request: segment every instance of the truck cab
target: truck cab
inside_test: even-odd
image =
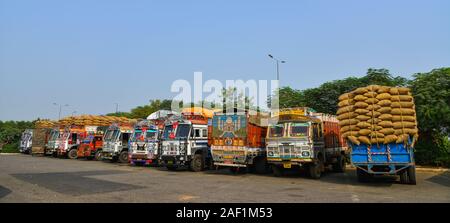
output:
[[[169,170],[174,170],[180,167],[187,167],[193,171],[201,171],[210,166],[211,160],[210,150],[208,144],[208,118],[204,113],[188,112],[182,112],[182,117],[175,118],[166,122],[162,136],[162,151],[160,159],[162,165],[166,166]]]
[[[99,134],[90,134],[82,140],[80,145],[78,149],[78,155],[77,153],[78,158],[87,158],[88,160],[92,160],[92,159],[96,160],[100,160],[101,159],[101,155],[103,142],[103,135]]]
[[[267,159],[272,168],[273,172],[275,176],[281,176],[284,170],[301,167],[306,167],[311,178],[318,179],[327,165],[333,165],[333,169],[337,172],[345,172],[346,148],[339,132],[338,121],[334,116],[313,112],[313,110],[308,108],[295,108],[293,109],[285,109],[274,115],[270,122],[267,134]]]
[[[54,128],[50,130],[49,138],[47,143],[45,147],[45,155],[51,155],[55,157],[56,157],[58,148],[59,148],[59,144],[60,140],[59,139],[61,136],[61,132],[59,128]]]
[[[159,150],[159,137],[160,135],[158,127],[146,121],[143,121],[135,125],[134,131],[130,139],[129,159],[131,164],[138,165],[145,165],[156,164],[158,160]]]
[[[133,127],[128,125],[124,125],[112,124],[106,131],[103,140],[103,146],[101,155],[103,160],[109,160],[114,162],[118,161],[121,163],[128,163],[128,159],[129,141],[131,137],[133,131]]]
[[[86,135],[86,132],[84,126],[72,126],[65,128],[65,129],[61,134],[59,138],[59,147],[57,151],[57,156],[62,157],[66,157],[72,159],[76,159],[77,157],[77,152],[79,145],[80,147],[81,142]]]
[[[20,141],[20,145],[19,149],[21,153],[30,154],[31,154],[32,145],[32,141],[33,131],[32,129],[27,129],[22,133]]]

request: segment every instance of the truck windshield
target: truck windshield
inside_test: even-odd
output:
[[[271,126],[269,132],[269,137],[281,137],[283,136],[284,128],[284,124],[276,124],[278,125]]]
[[[303,137],[308,136],[309,123],[292,123],[291,125],[290,132],[290,136],[295,137]]]
[[[107,141],[105,140],[110,140],[112,136],[113,132],[112,130],[107,130],[105,134],[104,140]]]
[[[173,128],[173,126],[171,125],[166,125],[164,129],[163,139],[169,139],[170,133],[172,132]]]
[[[143,135],[142,130],[135,130],[132,136],[131,141],[133,142],[137,141],[141,141],[142,135]]]
[[[114,130],[110,139],[110,140],[114,141],[118,140],[118,139],[120,135],[120,131],[118,130]]]
[[[157,131],[155,130],[147,130],[146,135],[146,139],[156,139],[156,135]]]
[[[188,124],[180,124],[180,126],[179,124],[177,128],[176,137],[177,139],[182,138],[187,138],[189,136],[190,128],[191,126]]]
[[[51,135],[49,140],[56,140],[57,139],[59,135],[59,131],[53,131],[52,130]]]

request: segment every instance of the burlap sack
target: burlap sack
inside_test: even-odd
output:
[[[347,138],[349,136],[358,136],[358,132],[353,131],[349,131],[342,134],[343,139],[344,138]]]
[[[392,108],[412,108],[414,107],[414,103],[412,102],[392,102],[391,105]]]
[[[377,104],[373,104],[375,105],[367,105],[369,106],[365,109],[370,110],[377,110],[381,108],[381,106]]]
[[[342,94],[338,99],[340,101],[351,99],[353,98],[353,94],[351,93],[344,93],[346,94]]]
[[[362,129],[358,131],[359,135],[365,136],[369,135],[372,131],[368,129]]]
[[[390,94],[393,95],[408,95],[410,93],[410,89],[408,88],[403,87],[400,87],[396,88],[391,88],[390,90]]]
[[[395,95],[391,97],[391,101],[394,102],[403,101],[407,102],[411,102],[413,99],[413,97],[409,95]]]
[[[360,102],[356,102],[354,105],[355,108],[367,108],[368,106],[368,104],[364,102],[358,101]]]
[[[409,128],[407,129],[411,128],[415,128],[416,127],[416,123],[414,122],[407,122],[403,121],[405,122],[395,122],[393,123],[393,127],[394,129]]]
[[[361,114],[366,114],[370,111],[366,109],[364,109],[359,108],[355,110],[356,113]]]
[[[376,104],[380,101],[378,99],[374,98],[367,98],[369,99],[365,100],[366,103],[371,104]]]
[[[408,139],[409,135],[407,134],[403,134],[397,137],[399,138],[396,140],[396,143],[406,143]]]
[[[360,115],[356,116],[356,119],[360,121],[366,121],[370,119],[371,117],[364,115]]]
[[[358,88],[354,91],[353,92],[354,94],[359,95],[363,95],[363,94],[368,92],[368,91],[367,87],[360,87],[362,88]]]
[[[376,118],[380,116],[382,114],[380,112],[376,111],[369,111],[369,112],[365,114],[370,117],[375,117]]]
[[[377,93],[375,92],[370,91],[370,92],[365,93],[364,96],[368,98],[376,98],[377,97]]]
[[[381,122],[382,120],[378,118],[372,118],[366,121],[367,122],[373,124],[371,123],[376,124],[377,124]]]
[[[402,115],[406,116],[409,115],[413,115],[415,114],[415,110],[414,109],[406,108],[394,108],[393,110],[392,108],[391,114],[396,115]]]
[[[373,125],[369,128],[373,131],[379,131],[383,129],[383,127],[378,125]]]
[[[382,86],[378,85],[370,85],[366,87],[368,90],[368,91],[372,91],[377,92],[380,88]]]
[[[380,87],[377,91],[378,94],[387,93],[390,91],[390,87],[386,86],[380,86]]]
[[[415,116],[409,116],[403,115],[405,116],[397,115],[393,115],[392,117],[392,121],[397,122],[402,121],[415,122],[416,120]]]
[[[349,131],[359,131],[360,129],[360,127],[356,125],[348,125],[346,126],[342,126],[344,127],[340,128],[341,133],[343,133]]]
[[[392,143],[397,141],[398,137],[395,135],[387,135],[386,137],[385,135],[384,142],[382,143],[387,144]]]
[[[382,121],[378,123],[378,125],[383,127],[384,128],[391,128],[393,127],[393,123],[390,121]]]
[[[384,138],[372,138],[370,139],[371,143],[372,144],[380,144],[384,143]]]
[[[351,105],[347,106],[345,106],[338,109],[336,114],[339,115],[343,113],[349,112],[353,111],[353,106]]]
[[[336,118],[339,120],[353,119],[354,118],[358,116],[358,114],[353,112],[348,112],[346,113],[341,114]]]
[[[372,131],[369,135],[369,137],[384,138],[385,135],[380,132],[374,131]]]
[[[389,100],[382,100],[377,103],[377,104],[382,107],[389,107],[390,106],[392,102]]]
[[[355,119],[345,119],[347,120],[343,120],[339,122],[339,126],[341,127],[349,125],[354,125],[358,123],[359,121]]]
[[[352,105],[353,101],[350,99],[348,100],[344,100],[339,102],[338,105],[340,107],[348,106]]]
[[[353,144],[360,145],[360,141],[356,138],[358,137],[352,136],[348,136],[347,139],[351,141]]]
[[[378,131],[386,136],[391,135],[393,135],[395,132],[394,128],[384,128],[380,130]]]
[[[392,115],[390,114],[383,114],[378,117],[378,118],[384,121],[391,121],[392,119]]]
[[[358,101],[364,101],[368,99],[368,98],[362,95],[356,95],[353,99],[353,100]]]
[[[367,122],[360,122],[355,125],[361,129],[366,129],[371,127],[373,125]]]
[[[390,114],[392,109],[393,108],[387,107],[382,107],[377,110],[377,111],[383,114]]]
[[[375,97],[379,100],[390,100],[391,98],[391,94],[387,93],[383,93],[376,96],[378,97]]]
[[[359,136],[358,139],[361,143],[369,145],[370,143],[371,145],[371,143],[369,138],[365,136]]]

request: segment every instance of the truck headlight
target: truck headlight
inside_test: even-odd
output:
[[[268,152],[268,156],[274,156],[274,152],[270,151]]]
[[[303,151],[302,154],[302,156],[307,157],[311,156],[310,155],[310,152],[308,151]]]

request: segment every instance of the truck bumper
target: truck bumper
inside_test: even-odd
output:
[[[353,163],[353,165],[357,168],[362,170],[370,174],[377,175],[394,175],[403,170],[411,166],[415,166],[415,164],[413,163]]]
[[[188,165],[190,160],[188,160],[185,156],[181,156],[179,155],[177,156],[161,156],[161,165],[165,166],[180,167],[184,167]]]

